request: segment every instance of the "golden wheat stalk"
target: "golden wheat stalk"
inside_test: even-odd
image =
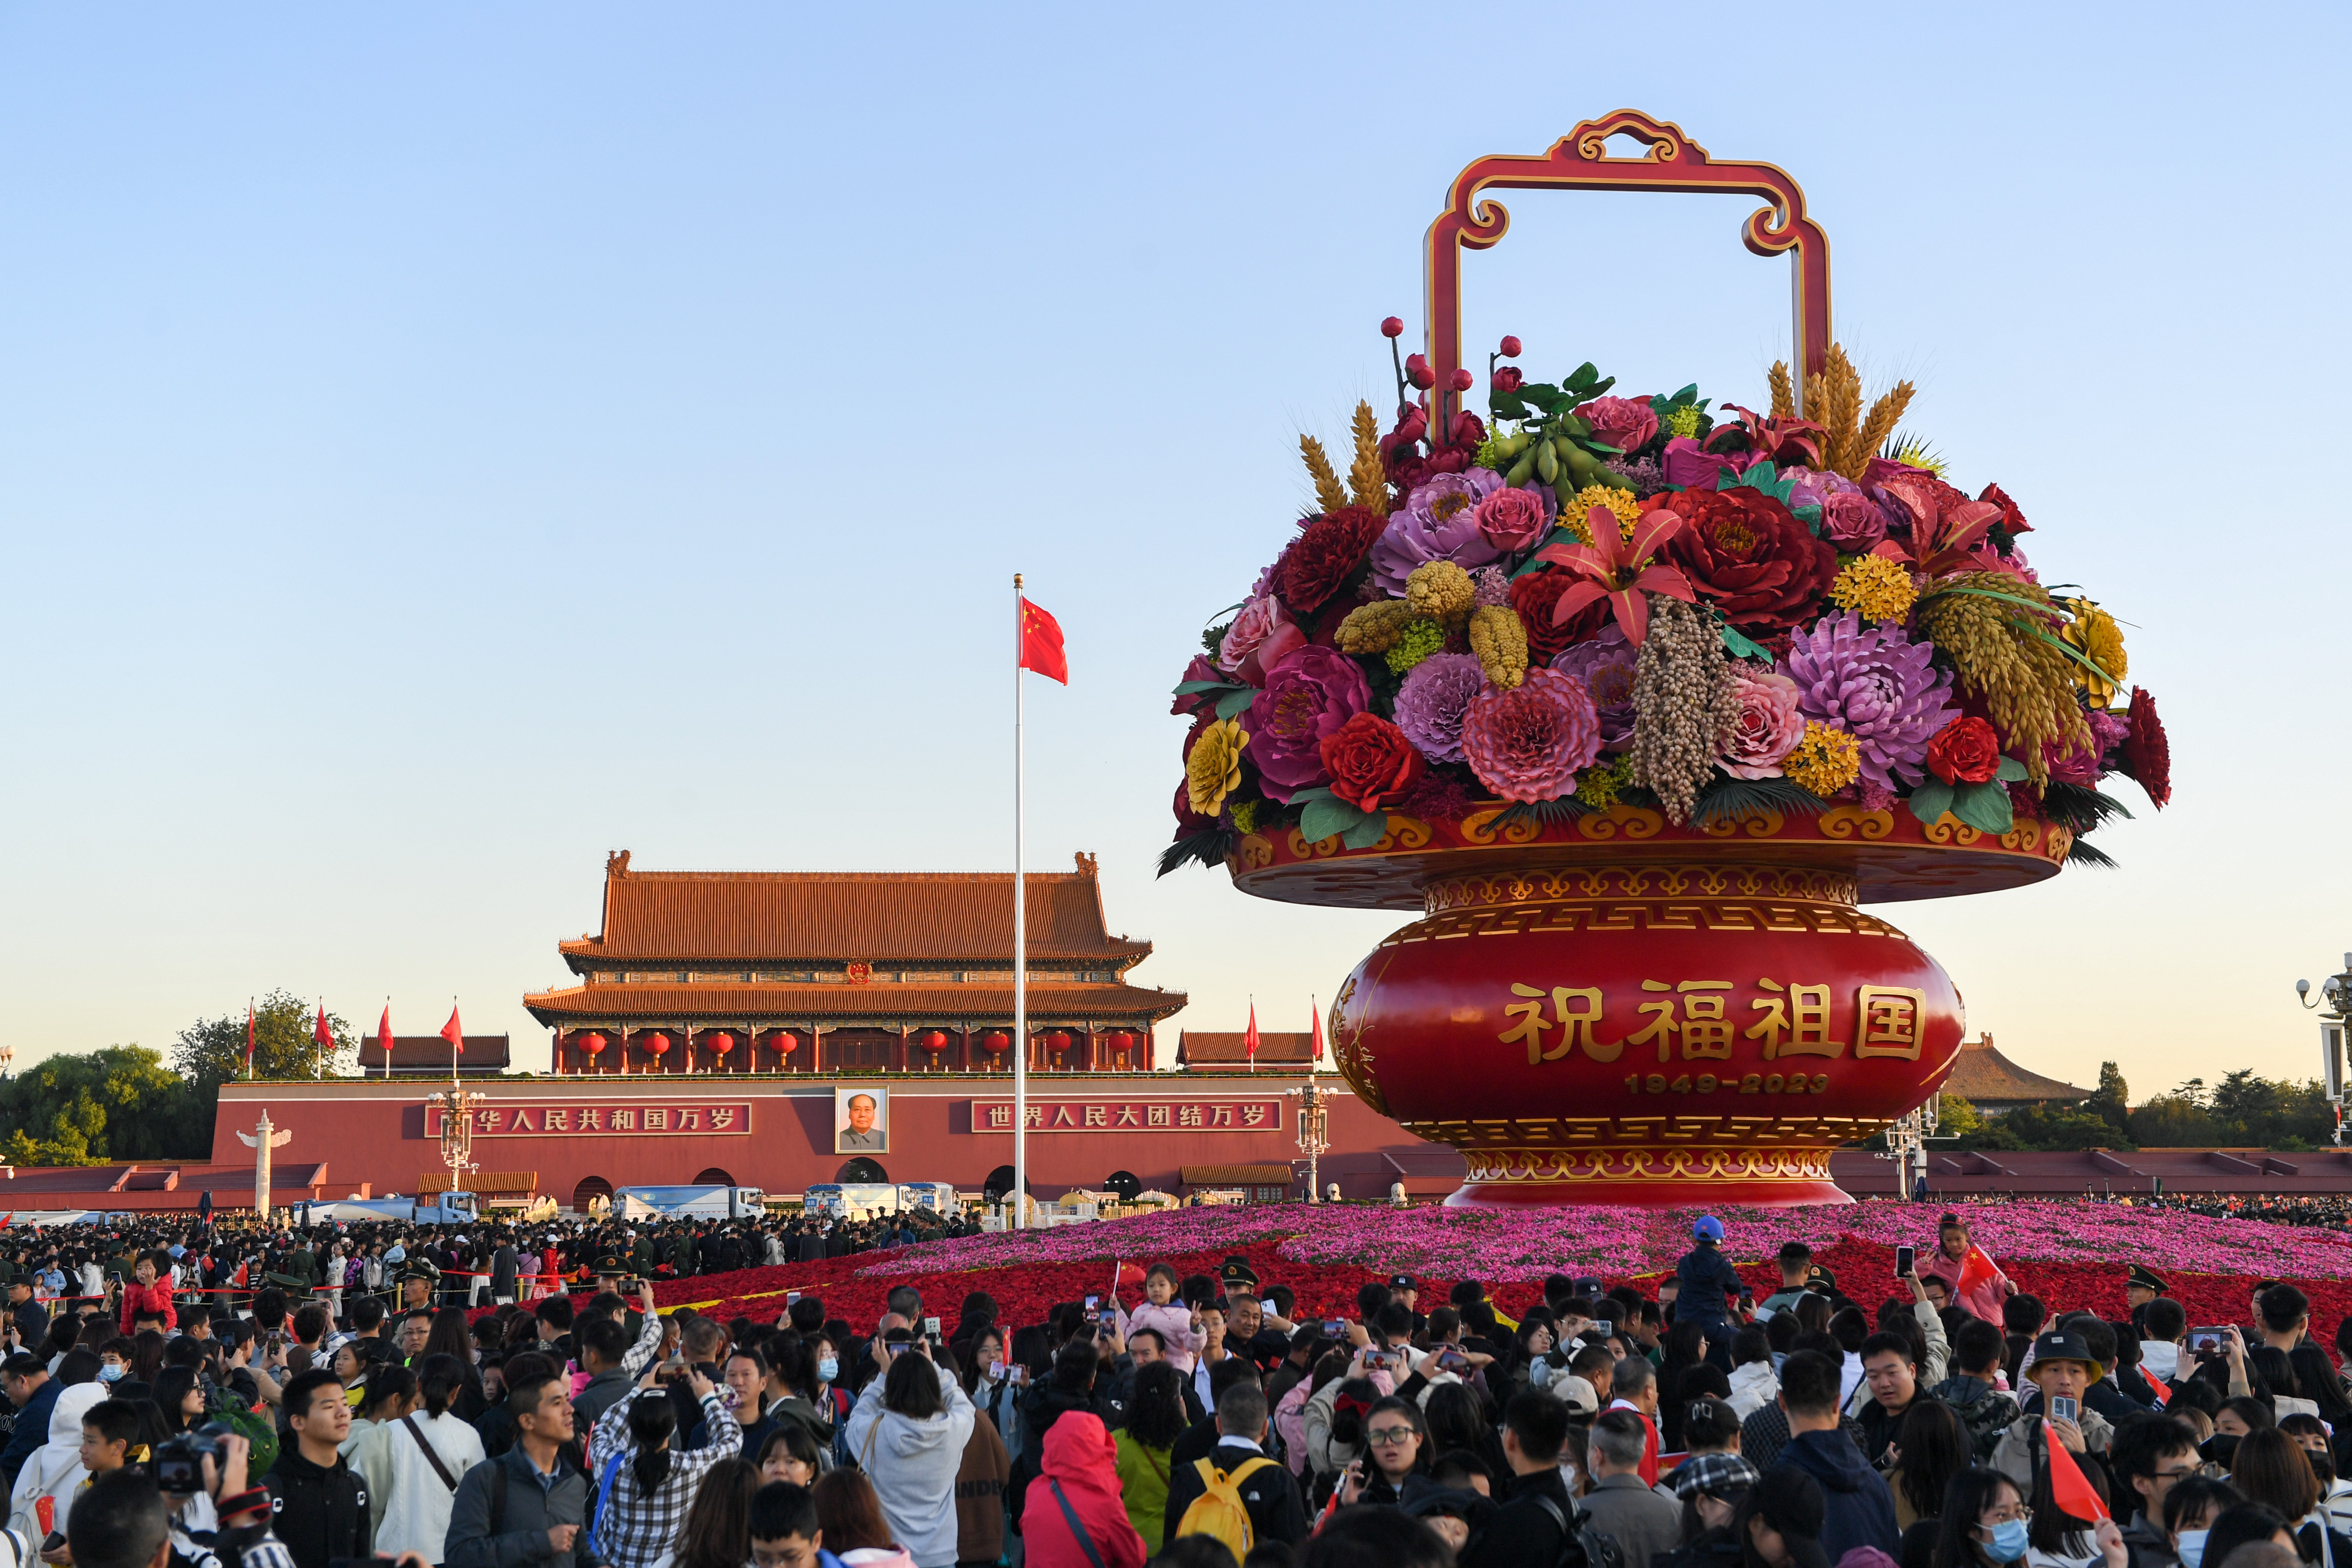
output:
[[[1790,370],[1786,362],[1775,361],[1769,374],[1770,398],[1770,416],[1775,419],[1793,418],[1796,415],[1793,386]]]
[[[1882,449],[1915,394],[1913,384],[1904,380],[1874,402],[1859,435],[1850,468],[1839,469],[1849,478],[1858,478],[1873,457]]]
[[[1323,512],[1328,513],[1340,510],[1348,504],[1347,496],[1321,443],[1314,437],[1301,434],[1299,443],[1303,458],[1312,479],[1318,506]]]
[[[1369,402],[1360,402],[1352,419],[1354,452],[1349,480],[1354,504],[1382,517],[1388,514],[1390,506],[1389,485],[1379,450],[1379,424]]]

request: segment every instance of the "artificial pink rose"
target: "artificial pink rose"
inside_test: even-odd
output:
[[[1546,531],[1547,521],[1542,502],[1533,490],[1521,488],[1506,488],[1485,498],[1475,506],[1475,516],[1479,531],[1488,543],[1507,553],[1522,551],[1536,543]]]
[[[1875,501],[1858,490],[1832,492],[1822,499],[1821,535],[1846,553],[1867,553],[1886,536],[1886,516]]]
[[[1657,417],[1647,400],[1601,396],[1577,406],[1572,412],[1589,422],[1594,439],[1615,447],[1628,458],[1647,445],[1655,436],[1658,426]]]
[[[1288,616],[1272,593],[1250,600],[1236,616],[1221,642],[1217,662],[1225,674],[1241,675],[1247,684],[1262,684],[1262,669],[1307,640],[1306,633]]]
[[[1805,719],[1799,707],[1801,690],[1795,681],[1784,676],[1743,668],[1735,675],[1733,685],[1734,713],[1717,740],[1717,763],[1729,775],[1748,780],[1782,775],[1780,762],[1804,735]]]

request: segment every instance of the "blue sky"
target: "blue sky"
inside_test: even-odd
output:
[[[2348,552],[2336,377],[2347,361],[2341,9],[2268,6],[2216,31],[2211,11],[2158,6],[1690,11],[1345,6],[1135,8],[462,6],[60,9],[0,6],[0,530],[5,528],[8,1040],[27,1057],[170,1035],[277,985],[425,1033],[460,995],[470,1029],[513,1028],[525,1063],[545,1051],[518,997],[562,975],[553,943],[594,926],[605,850],[653,868],[992,868],[1010,862],[1007,594],[1016,569],[1068,629],[1074,686],[1031,693],[1031,864],[1100,853],[1111,923],[1160,944],[1137,978],[1192,993],[1181,1026],[1297,1026],[1394,918],[1258,903],[1200,870],[1155,883],[1182,729],[1164,707],[1204,616],[1240,597],[1307,491],[1295,444],[1387,384],[1381,316],[1418,317],[1421,235],[1459,166],[1486,152],[1538,152],[1580,120],[1626,105],[1674,121],[1720,156],[1774,160],[1800,178],[1834,247],[1838,331],[1870,380],[1919,383],[1911,417],[1971,489],[1997,479],[2030,514],[2045,577],[2084,583],[2130,625],[2130,661],[2172,727],[2178,804],[2101,837],[2124,866],[2018,892],[1887,910],[1953,971],[1979,1027],[2034,1067],[2084,1082],[2113,1057],[2140,1093],[2238,1066],[2307,1073],[2315,1034],[2288,987],[2352,945],[2334,844],[2346,806],[2341,592]],[[1511,236],[1467,268],[1470,341],[1517,332],[1535,374],[1594,359],[1624,385],[1754,401],[1788,338],[1786,268],[1739,248],[1734,200],[1518,196]]]

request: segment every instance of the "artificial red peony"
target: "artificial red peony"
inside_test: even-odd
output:
[[[1564,625],[1553,624],[1554,605],[1565,591],[1580,580],[1573,573],[1540,569],[1517,577],[1509,584],[1510,602],[1522,622],[1528,647],[1530,664],[1549,663],[1553,657],[1569,647],[1597,635],[1610,614],[1605,600],[1596,600],[1572,614]]]
[[[1524,374],[1518,367],[1506,365],[1498,368],[1492,374],[1492,389],[1497,393],[1510,393],[1518,391],[1524,384]]]
[[[1379,447],[1392,483],[1408,493],[1437,475],[1463,472],[1473,465],[1476,450],[1486,436],[1483,422],[1466,409],[1456,414],[1444,432],[1446,438],[1424,457],[1414,444],[1430,434],[1428,416],[1423,408],[1410,408],[1396,428],[1381,440]]]
[[[1996,777],[2001,762],[2000,740],[1992,726],[1980,717],[1964,716],[1951,721],[1929,740],[1925,759],[1929,770],[1947,784],[1986,783]]]
[[[1361,566],[1372,542],[1386,527],[1386,519],[1365,509],[1349,506],[1308,521],[1275,565],[1276,588],[1295,612],[1305,616],[1320,607]]]
[[[1836,551],[1815,536],[1778,500],[1761,491],[1744,487],[1723,490],[1690,489],[1664,499],[1664,505],[1686,520],[1686,526],[1664,546],[1664,557],[1682,568],[1701,599],[1712,602],[1728,622],[1744,628],[1785,629],[1812,611],[1837,571]]]
[[[2170,799],[2168,739],[2151,694],[2142,688],[2134,687],[2128,709],[2129,732],[2121,743],[2125,770],[2140,784],[2155,805],[2161,809]]]
[[[1331,778],[1331,795],[1367,812],[1380,809],[1410,791],[1425,771],[1425,761],[1396,724],[1369,712],[1356,714],[1320,742],[1319,755]]]
[[[1999,507],[2001,514],[2000,521],[1995,525],[1999,530],[2012,534],[2032,531],[2031,527],[2015,503],[1998,484],[1988,484],[1978,499]]]

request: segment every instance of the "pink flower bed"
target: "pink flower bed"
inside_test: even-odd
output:
[[[1667,1270],[1688,1247],[1693,1212],[1595,1208],[1516,1212],[1437,1208],[1393,1209],[1343,1205],[1308,1212],[1299,1207],[1195,1208],[1035,1232],[986,1235],[909,1247],[858,1271],[866,1276],[966,1270],[1118,1258],[1147,1264],[1158,1257],[1274,1241],[1280,1256],[1299,1262],[1502,1281],[1538,1279],[1550,1272],[1642,1275]],[[2344,1232],[2112,1205],[2076,1202],[1977,1204],[1962,1207],[1978,1241],[2000,1260],[2114,1265],[2140,1261],[2160,1271],[2352,1280],[2352,1238]],[[1849,1237],[1879,1245],[1933,1246],[1942,1205],[1867,1204],[1785,1210],[1720,1209],[1728,1257],[1739,1264],[1764,1261],[1786,1240],[1801,1239],[1823,1251]]]

